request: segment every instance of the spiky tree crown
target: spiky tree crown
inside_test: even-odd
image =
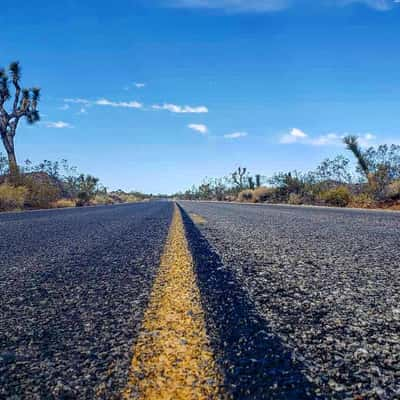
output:
[[[0,69],[0,116],[4,116],[8,117],[8,120],[14,120],[18,121],[20,118],[25,117],[29,123],[36,123],[40,118],[38,109],[38,103],[40,99],[40,89],[36,87],[29,89],[25,88],[21,89],[20,85],[21,75],[21,68],[19,62],[15,61],[10,64],[8,69],[10,77],[5,69]],[[15,91],[12,109],[9,113],[4,109],[4,103],[11,98],[10,83],[14,86]]]
[[[369,167],[366,159],[359,145],[358,141],[358,137],[353,135],[349,135],[344,138],[343,141],[346,145],[347,149],[351,151],[353,153],[357,160],[361,169],[367,178],[368,178],[369,174]]]

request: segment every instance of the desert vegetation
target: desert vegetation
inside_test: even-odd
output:
[[[276,173],[269,177],[258,174],[252,176],[246,168],[241,167],[225,177],[221,178],[206,178],[201,184],[174,196],[180,199],[230,201],[261,203],[285,203],[295,205],[324,205],[340,207],[381,208],[400,209],[400,145],[383,145],[362,149],[356,136],[347,136],[343,140],[347,150],[347,155],[339,155],[332,159],[325,159],[314,170],[306,172],[294,171]]]
[[[7,155],[0,153],[0,211],[6,211],[28,209],[58,208],[93,205],[102,205],[138,201],[150,197],[138,192],[127,193],[121,190],[109,193],[97,177],[87,174],[78,173],[77,168],[69,166],[67,160],[55,161],[46,160],[34,166],[31,161],[27,160],[20,166],[17,161],[15,145],[15,138],[20,121],[24,119],[31,125],[41,120],[38,107],[40,98],[40,89],[36,87],[28,89],[21,86],[21,68],[19,62],[12,62],[7,69],[0,69],[0,135]]]

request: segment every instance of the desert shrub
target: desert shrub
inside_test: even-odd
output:
[[[254,201],[254,195],[253,197],[254,192],[251,190],[244,190],[240,192],[239,192],[237,200],[241,202],[245,202]]]
[[[55,201],[59,199],[60,195],[60,188],[54,184],[48,176],[44,175],[43,176],[31,175],[24,178],[25,187],[27,188],[27,193],[25,201],[25,205],[31,208],[50,208]]]
[[[344,186],[338,186],[340,187],[333,188],[326,191],[321,194],[321,197],[324,202],[329,205],[334,206],[341,207],[345,207],[350,203],[351,199],[351,194],[348,188]]]
[[[7,184],[0,184],[0,210],[4,211],[8,211],[21,209],[24,207],[25,199],[27,193],[27,189],[21,186],[17,187]]]
[[[400,198],[400,180],[395,180],[386,187],[386,196],[390,199],[395,200],[399,200]]]
[[[303,204],[302,197],[298,194],[294,193],[290,193],[288,200],[288,203],[292,205],[299,205]]]
[[[253,193],[254,198],[255,202],[264,202],[273,200],[275,196],[276,189],[272,188],[264,187],[259,187],[254,190]]]
[[[75,207],[76,205],[76,201],[72,199],[66,199],[65,198],[57,200],[51,204],[51,207],[54,208],[64,208]]]
[[[114,204],[114,200],[108,195],[104,195],[98,194],[89,202],[93,205],[107,205]]]
[[[350,206],[354,208],[370,208],[375,207],[376,203],[371,194],[367,193],[360,193],[360,194],[353,196],[350,203]]]

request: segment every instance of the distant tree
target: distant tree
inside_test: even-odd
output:
[[[7,153],[9,167],[9,171],[12,176],[18,173],[18,168],[16,158],[14,140],[19,122],[22,118],[26,119],[28,123],[32,124],[40,120],[39,112],[37,108],[40,97],[40,88],[25,89],[21,89],[20,83],[21,77],[21,69],[18,62],[12,62],[7,71],[4,69],[0,69],[0,132],[1,138]],[[12,98],[12,107],[7,111],[5,107],[5,103]],[[14,95],[12,96],[10,89],[10,82],[14,88]]]
[[[352,175],[349,169],[350,163],[349,159],[341,155],[339,155],[332,159],[326,158],[328,159],[323,160],[314,173],[315,177],[318,182],[322,182],[334,184],[343,183],[351,183],[352,179]]]

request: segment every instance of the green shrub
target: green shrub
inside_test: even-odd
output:
[[[350,204],[351,198],[351,194],[348,188],[344,186],[338,186],[338,187],[330,189],[322,193],[321,195],[322,201],[323,199],[326,204],[333,206],[341,207],[345,207]]]
[[[4,211],[8,211],[22,209],[24,206],[25,198],[27,193],[27,189],[21,186],[17,187],[7,184],[0,184],[0,210]]]

